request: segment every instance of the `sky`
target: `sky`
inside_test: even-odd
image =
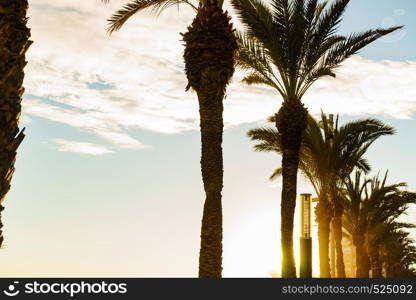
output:
[[[186,83],[180,35],[192,21],[194,14],[188,7],[172,7],[157,17],[149,12],[141,13],[130,20],[122,30],[110,36],[106,33],[106,19],[126,1],[113,0],[108,6],[97,0],[31,0],[28,15],[34,43],[28,52],[21,126],[26,128],[26,137],[19,151],[11,190],[4,204],[6,208],[3,214],[5,244],[0,253],[2,277],[197,277],[200,225],[204,197],[199,165],[200,147],[196,94],[185,91]],[[397,129],[397,134],[377,141],[367,154],[374,173],[389,171],[389,183],[407,182],[409,191],[416,191],[416,176],[414,172],[416,92],[416,3],[412,0],[352,0],[339,31],[344,34],[382,26],[406,25],[404,30],[378,41],[348,61],[340,68],[336,79],[325,79],[316,83],[303,99],[312,114],[318,115],[321,109],[328,113],[340,114],[341,122],[367,117],[379,118]],[[225,170],[223,198],[224,218],[224,277],[270,277],[270,272],[280,272],[279,210],[281,181],[271,182],[267,178],[280,163],[278,155],[252,152],[253,143],[245,136],[248,130],[264,124],[267,117],[275,113],[282,102],[274,90],[261,86],[247,87],[240,82],[243,74],[237,71],[225,99],[224,166]],[[300,177],[298,192],[313,192],[306,180]],[[415,220],[416,209],[412,207],[407,220]],[[240,24],[227,3],[238,29]],[[295,224],[295,247],[298,241]]]

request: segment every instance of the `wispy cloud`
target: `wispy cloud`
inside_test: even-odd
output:
[[[143,13],[132,19],[122,30],[109,37],[105,32],[106,18],[120,6],[120,2],[114,0],[110,6],[101,5],[99,1],[79,1],[65,0],[55,1],[39,0],[32,4],[30,11],[30,25],[35,43],[31,48],[28,56],[29,62],[25,84],[27,93],[36,97],[27,97],[23,103],[24,114],[43,118],[93,133],[122,149],[142,149],[149,148],[131,135],[131,130],[140,129],[169,134],[198,129],[198,107],[195,93],[185,93],[186,80],[183,70],[182,47],[179,32],[184,32],[194,16],[192,11],[185,8],[178,13],[173,9],[162,14],[159,18]],[[318,82],[303,99],[312,113],[319,113],[321,108],[328,112],[352,115],[378,114],[396,118],[410,118],[416,111],[416,62],[373,61],[356,56],[340,68],[337,79],[326,79]],[[263,120],[277,110],[281,100],[275,91],[265,87],[246,87],[240,81],[242,73],[238,71],[228,91],[228,96],[225,102],[225,120],[227,127]]]
[[[113,151],[104,146],[86,142],[82,142],[72,141],[61,139],[54,139],[53,141],[58,145],[57,150],[63,152],[68,152],[84,154],[95,155],[100,155],[112,153]]]

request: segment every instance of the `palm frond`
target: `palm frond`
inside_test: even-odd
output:
[[[321,11],[319,21],[317,22],[315,34],[314,39],[314,44],[318,45],[324,41],[328,37],[335,33],[342,19],[342,16],[345,11],[348,4],[349,4],[350,0],[335,0],[328,9]]]
[[[281,90],[288,90],[289,84],[287,77],[288,65],[288,58],[286,49],[288,49],[287,29],[284,24],[279,23],[276,19],[275,12],[272,12],[267,5],[258,0],[232,0],[232,3],[245,28],[245,32],[250,38],[255,39],[266,49],[271,60],[279,71],[281,81],[285,88],[280,87]],[[276,0],[276,2],[280,2],[280,0]]]
[[[277,168],[272,174],[269,178],[269,180],[273,181],[274,180],[275,180],[281,176],[282,174],[282,170],[283,172],[282,168]]]
[[[268,53],[262,44],[258,40],[251,38],[248,34],[237,33],[238,40],[239,46],[239,50],[236,59],[236,65],[244,70],[250,70],[258,77],[262,78],[260,82],[263,84],[266,84],[276,89],[280,94],[284,95],[283,87],[281,81],[275,74],[272,67]]]
[[[241,19],[246,30],[246,33],[251,37],[255,37],[263,43],[268,44],[272,33],[271,31],[273,27],[273,16],[268,6],[258,0],[232,0],[233,7],[235,8],[237,14]]]
[[[370,30],[363,33],[353,34],[349,36],[335,35],[350,0],[321,1],[317,0],[271,0],[269,6],[260,0],[232,0],[233,5],[245,28],[246,33],[250,39],[255,40],[262,48],[262,53],[267,56],[267,62],[274,71],[266,76],[277,84],[279,92],[285,100],[289,99],[300,100],[316,80],[328,76],[335,77],[335,71],[343,61],[357,53],[364,47],[380,38],[403,27],[393,27],[385,29]],[[241,54],[242,66],[247,69],[253,64],[254,70],[259,71],[256,61],[255,55],[250,58],[250,63],[246,62],[246,57]],[[251,80],[262,84],[266,81],[263,72],[258,72],[263,76],[263,80]],[[258,59],[263,59],[260,55]]]
[[[344,41],[340,43],[330,50],[327,55],[324,64],[332,67],[336,67],[342,62],[351,56],[358,53],[360,50],[378,39],[386,35],[403,28],[403,26],[390,27],[392,28],[383,29],[369,30],[365,32],[357,34],[358,33],[352,34]]]
[[[113,14],[108,20],[108,26],[107,30],[110,34],[114,32],[119,30],[131,17],[142,10],[150,8],[153,13],[159,13],[163,10],[169,7],[174,5],[185,4],[191,6],[195,10],[197,9],[192,3],[187,0],[134,0],[124,5],[121,9],[120,9]],[[102,0],[107,4],[110,0]]]
[[[265,85],[275,88],[275,84],[272,82],[267,78],[258,73],[252,73],[252,74],[245,76],[242,80],[242,82],[248,85],[262,84]]]
[[[258,128],[249,130],[247,134],[248,137],[253,141],[257,141],[259,142],[268,144],[272,149],[273,147],[273,151],[280,151],[280,147],[281,139],[280,135],[276,129],[267,127],[261,127],[263,128]]]
[[[260,73],[272,73],[272,68],[270,63],[265,49],[261,43],[247,35],[237,31],[237,35],[239,46],[239,51],[237,59],[237,64],[240,68],[249,70],[252,69]]]

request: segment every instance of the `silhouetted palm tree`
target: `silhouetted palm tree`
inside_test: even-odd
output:
[[[320,257],[321,277],[329,277],[330,271],[328,247],[329,247],[329,238],[330,222],[332,218],[332,206],[341,207],[338,192],[342,184],[355,167],[366,172],[370,170],[369,164],[363,157],[371,144],[381,136],[393,133],[393,129],[374,119],[367,119],[350,122],[339,128],[338,118],[333,126],[323,113],[322,120],[318,123],[311,115],[308,119],[308,125],[303,134],[302,145],[300,151],[300,169],[312,184],[318,196],[320,202],[331,206],[328,215],[318,215],[322,211],[317,211]],[[255,146],[255,151],[272,151],[282,154],[281,135],[276,129],[268,128],[251,129],[247,135],[253,140],[261,142]],[[341,242],[342,238],[342,220],[338,219],[336,223],[337,267],[339,277],[345,277],[345,269]],[[281,175],[282,169],[275,169],[271,179]]]
[[[234,72],[235,53],[238,47],[234,30],[227,13],[222,10],[223,0],[198,0],[199,5],[194,5],[188,0],[133,0],[118,11],[108,20],[110,25],[108,29],[110,33],[120,29],[130,17],[143,10],[149,8],[159,11],[174,5],[185,4],[190,6],[197,12],[192,24],[188,27],[188,31],[182,35],[185,46],[184,56],[186,73],[188,81],[187,90],[191,88],[196,91],[199,102],[200,124],[202,149],[201,158],[201,169],[206,197],[204,207],[201,232],[201,244],[199,262],[199,277],[221,277],[222,267],[222,209],[223,167],[222,142],[223,130],[223,102],[227,86],[231,79]]]
[[[368,234],[368,253],[370,258],[371,272],[373,278],[383,278],[383,261],[387,261],[387,257],[391,254],[384,255],[382,250],[384,245],[388,246],[391,241],[391,237],[395,235],[391,233],[393,233],[404,228],[415,228],[415,224],[398,222],[393,219],[388,221],[381,224],[377,224],[373,227],[370,226]],[[387,272],[384,273],[387,275]]]
[[[395,222],[407,209],[409,204],[416,202],[416,194],[400,190],[401,187],[406,187],[405,183],[394,184],[390,185],[386,185],[387,173],[381,182],[378,176],[371,179],[361,179],[361,172],[356,172],[354,181],[349,177],[345,184],[345,188],[343,196],[345,211],[344,228],[351,234],[356,250],[356,260],[357,270],[356,277],[369,277],[369,272],[371,268],[371,259],[368,249],[373,250],[370,243],[376,240],[375,236],[379,227],[389,223]],[[376,265],[379,258],[373,256],[373,260],[375,276],[380,275]]]
[[[335,77],[334,71],[345,60],[373,41],[400,28],[396,27],[385,29],[370,30],[359,34],[353,34],[347,37],[335,34],[349,0],[336,0],[331,5],[317,0],[271,0],[271,7],[259,0],[231,0],[247,32],[239,35],[240,50],[237,60],[239,66],[251,72],[243,81],[249,84],[265,84],[277,90],[283,100],[282,106],[276,116],[276,126],[282,138],[282,174],[283,178],[281,208],[282,266],[282,277],[296,277],[296,269],[293,250],[293,220],[296,203],[297,181],[297,173],[302,134],[307,125],[307,117],[308,113],[302,102],[303,96],[314,82],[323,77],[328,76]]]
[[[360,120],[348,123],[338,129],[338,118],[335,123],[335,128],[332,124],[332,121],[327,119],[323,116],[321,123],[323,128],[325,145],[329,150],[321,152],[322,158],[317,162],[327,167],[326,173],[321,174],[320,178],[328,178],[326,181],[329,186],[328,198],[333,210],[333,224],[336,252],[336,271],[337,277],[346,277],[344,260],[343,259],[342,236],[342,225],[343,207],[339,192],[343,184],[355,167],[365,172],[371,171],[369,165],[363,156],[371,145],[379,138],[386,135],[394,134],[393,128],[373,119]],[[318,229],[324,238],[320,246],[324,248],[321,252],[322,256],[327,255],[328,244],[326,242],[326,238],[330,236],[328,231],[330,223],[329,217],[323,214],[318,202],[317,211],[317,219],[320,226]],[[329,266],[329,261],[325,264],[325,268]],[[310,178],[314,179],[311,173]],[[314,180],[319,181],[319,178]],[[321,170],[325,170],[320,167]]]
[[[2,205],[7,193],[10,189],[11,181],[13,175],[17,149],[24,138],[24,130],[19,130],[19,120],[21,112],[21,103],[24,90],[22,86],[24,78],[24,67],[26,66],[25,53],[31,44],[30,37],[30,31],[26,25],[28,20],[26,16],[28,5],[28,0],[1,0],[0,3],[0,215],[4,208]],[[0,248],[4,239],[2,231],[3,224],[0,217]]]
[[[409,232],[399,229],[395,229],[388,232],[383,242],[382,253],[385,269],[386,278],[397,278],[416,277],[416,250],[415,241],[409,237]]]

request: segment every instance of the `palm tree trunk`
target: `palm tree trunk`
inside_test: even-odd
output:
[[[320,195],[318,204],[316,208],[316,213],[318,225],[318,235],[319,249],[320,271],[320,278],[330,278],[331,276],[330,260],[329,255],[329,247],[330,227],[332,216],[332,210],[329,202],[324,192],[323,191]]]
[[[297,175],[299,163],[299,155],[303,132],[307,124],[307,110],[300,101],[296,100],[284,101],[276,117],[276,127],[281,134],[282,142],[282,183],[281,206],[281,234],[282,256],[282,277],[288,278],[292,278],[296,277],[296,267],[294,258],[293,243],[293,237],[294,215],[296,205],[297,191]]]
[[[3,214],[1,214],[4,209],[4,208],[0,203],[0,248],[2,247],[4,239],[3,233],[2,228],[3,230],[2,215]]]
[[[29,40],[30,32],[26,25],[27,21],[26,14],[28,8],[28,4],[27,0],[0,0],[0,205],[4,200],[7,193],[10,189],[11,181],[14,171],[17,150],[24,137],[24,132],[19,130],[18,125],[21,112],[21,103],[24,90],[22,86],[24,77],[24,68],[26,64],[25,54],[31,43]],[[0,247],[4,239],[2,233],[2,225],[0,221]]]
[[[354,243],[356,250],[356,265],[357,269],[356,274],[356,278],[369,278],[370,265],[370,261],[367,250],[366,250],[364,234],[360,233],[358,233],[353,236]]]
[[[368,248],[369,252],[371,267],[372,274],[372,278],[382,278],[382,263],[380,257],[380,246],[377,242],[374,242],[370,243]]]
[[[343,209],[342,205],[339,204],[335,198],[334,205],[335,203],[334,224],[334,233],[335,239],[336,255],[336,259],[337,277],[340,278],[345,278],[346,276],[342,244],[342,221]]]
[[[386,263],[386,278],[394,278],[394,274],[393,269],[392,260],[389,258]]]
[[[202,151],[201,156],[201,167],[202,175],[206,197],[203,215],[201,233],[201,243],[199,263],[199,277],[221,277],[222,265],[222,216],[221,193],[223,185],[223,159],[222,155],[223,111],[222,97],[214,95],[211,97],[205,93],[198,92],[198,96],[200,105],[200,120]]]
[[[223,186],[223,163],[222,146],[223,124],[223,104],[226,88],[234,72],[235,53],[238,47],[233,27],[230,22],[230,18],[218,5],[215,0],[200,6],[192,24],[183,36],[185,47],[184,57],[186,74],[188,79],[188,85],[187,89],[192,88],[197,92],[199,103],[201,138],[201,167],[203,183],[206,196],[204,207],[201,230],[201,241],[199,263],[199,277],[221,277],[222,269],[222,213],[221,194]]]

